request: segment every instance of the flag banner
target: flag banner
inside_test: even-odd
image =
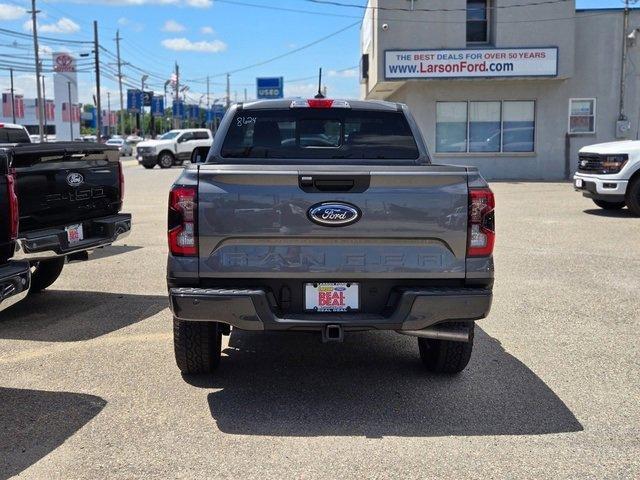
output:
[[[2,111],[3,117],[12,117],[13,111],[12,112],[11,101],[11,94],[9,93],[3,93],[2,96]]]
[[[69,103],[63,101],[62,106],[62,120],[65,122],[69,122],[71,117],[70,112]]]
[[[76,123],[79,123],[81,118],[81,110],[79,105],[75,104],[72,107],[72,121]]]
[[[49,121],[54,121],[55,119],[55,101],[53,100],[46,100],[45,104],[45,108],[46,120]]]
[[[15,111],[15,117],[21,119],[25,118],[25,110],[24,97],[21,95],[14,95]]]

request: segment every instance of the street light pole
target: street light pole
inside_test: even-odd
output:
[[[144,140],[144,118],[145,114],[144,97],[145,84],[146,80],[150,77],[147,75],[143,75],[141,79],[141,91],[142,95],[141,116],[140,124],[141,132],[141,136]]]
[[[14,82],[13,68],[10,68],[10,75],[11,89],[10,87],[11,94],[12,116],[14,125],[16,123],[15,104]]]

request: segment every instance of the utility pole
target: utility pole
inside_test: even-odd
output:
[[[96,126],[97,124],[97,139],[98,143],[101,143],[102,130],[101,107],[101,98],[100,75],[99,47],[98,30],[98,22],[94,20],[93,24],[94,28],[94,48],[95,58],[96,80],[96,107],[98,112]]]
[[[118,78],[119,85],[120,107],[120,133],[124,138],[124,126],[125,122],[124,113],[124,101],[122,79],[123,79],[122,72],[121,68],[122,68],[121,56],[120,51],[120,42],[121,38],[118,30],[117,29],[116,40],[115,38],[117,49],[117,56]]]
[[[145,111],[145,107],[144,103],[145,95],[144,93],[145,89],[145,84],[146,80],[150,77],[147,75],[143,75],[141,78],[141,88],[142,102],[140,116],[140,121],[141,137],[144,139],[145,130],[144,129]]]
[[[175,88],[175,97],[174,102],[176,105],[176,113],[179,114],[179,104],[180,100],[179,96],[180,80],[179,67],[177,61],[175,64],[175,77],[176,81]],[[180,120],[177,115],[174,115],[174,128],[176,129],[180,127]]]
[[[10,87],[11,94],[12,116],[14,125],[16,123],[15,104],[14,82],[13,68],[10,68],[10,75],[11,89]]]
[[[108,100],[107,118],[108,132],[108,136],[112,135],[111,134],[111,108],[110,97],[110,93],[108,90],[107,94]]]
[[[231,93],[230,88],[230,75],[231,74],[227,73],[226,78],[227,82],[226,87],[226,108],[228,109],[230,108],[231,100],[231,96],[230,98]]]
[[[32,9],[27,13],[31,13],[32,17],[33,41],[34,46],[35,62],[38,106],[39,112],[38,118],[39,124],[40,143],[44,141],[44,123],[43,119],[44,115],[44,106],[42,103],[42,94],[40,80],[40,71],[39,48],[37,30],[37,14],[41,12],[36,9],[36,0],[31,0]]]
[[[47,135],[47,131],[46,133],[47,127],[47,116],[46,101],[47,103],[46,94],[45,81],[45,77],[46,76],[42,75],[42,93],[44,108],[45,115],[44,116],[45,138]]]

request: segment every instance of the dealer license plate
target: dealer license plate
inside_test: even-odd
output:
[[[69,245],[74,245],[78,243],[84,239],[83,228],[82,224],[77,224],[75,225],[70,225],[65,228],[67,235]]]
[[[583,188],[584,184],[583,179],[577,178],[579,179],[575,179],[575,187],[578,188]]]
[[[305,285],[305,306],[306,310],[321,312],[343,312],[359,310],[359,285],[352,283],[310,283]]]

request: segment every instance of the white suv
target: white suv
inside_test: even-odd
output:
[[[605,143],[583,147],[579,152],[578,170],[574,176],[574,186],[576,190],[582,192],[585,197],[592,199],[595,204],[601,208],[609,210],[621,209],[626,205],[634,215],[640,216],[640,141],[633,141],[629,140]]]
[[[150,169],[154,168],[156,164],[163,168],[169,168],[174,165],[182,165],[185,161],[190,160],[194,149],[200,147],[211,147],[213,143],[213,137],[211,131],[207,129],[182,129],[169,131],[157,139],[140,142],[137,146],[137,156],[138,162],[146,168]]]

